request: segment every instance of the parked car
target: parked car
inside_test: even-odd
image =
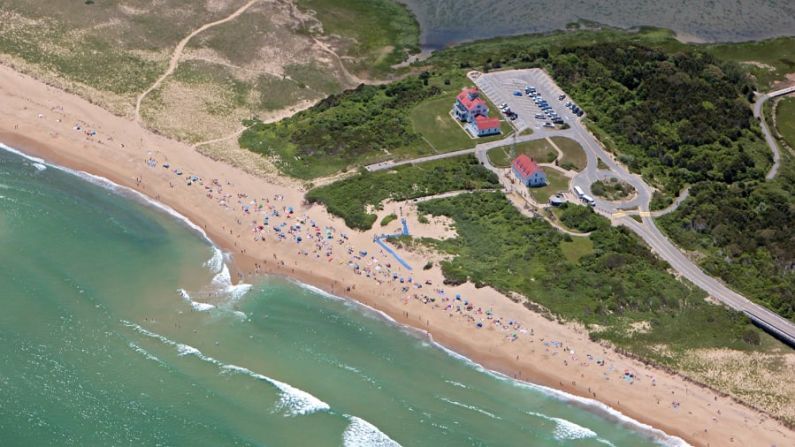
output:
[[[500,110],[505,110],[509,109],[509,107],[507,103],[503,103],[499,106]]]
[[[518,90],[514,91],[513,94],[514,96],[518,96],[518,97],[522,96],[522,92]]]
[[[565,103],[565,107],[570,108],[572,106],[572,102],[569,101]]]
[[[554,125],[550,122],[546,122],[543,127],[552,128],[554,128]]]
[[[576,113],[579,117],[583,116],[584,112],[585,111],[580,110]]]
[[[562,101],[563,100],[567,97],[566,96],[564,93],[562,96],[561,94],[558,98],[558,100]]]
[[[535,117],[537,119],[546,119],[546,116],[543,114],[536,114]]]

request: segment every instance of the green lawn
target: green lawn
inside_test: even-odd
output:
[[[551,139],[563,153],[563,157],[560,161],[560,165],[566,169],[568,163],[577,171],[583,170],[587,165],[587,157],[582,147],[576,141],[563,137],[552,137]]]
[[[516,146],[516,155],[524,154],[540,163],[549,163],[554,162],[557,157],[557,152],[551,144],[545,139],[541,139],[532,141],[519,143]],[[488,155],[491,162],[495,167],[506,168],[511,166],[512,159],[511,157],[512,145],[496,147],[488,151]]]
[[[436,153],[447,152],[474,147],[478,143],[491,141],[503,138],[512,131],[512,127],[504,119],[494,105],[486,101],[490,109],[490,116],[501,118],[501,125],[502,135],[473,139],[450,114],[453,105],[458,91],[454,91],[439,97],[427,100],[419,104],[410,112],[409,117],[415,131],[423,136],[426,141]]]
[[[558,171],[550,168],[544,168],[544,171],[547,177],[548,182],[546,186],[535,188],[529,188],[530,194],[538,203],[543,204],[547,203],[550,197],[558,193],[567,191],[569,184],[569,178]]]
[[[790,147],[795,148],[795,97],[787,97],[779,101],[776,111],[776,125],[779,132]]]
[[[563,256],[570,262],[577,263],[581,258],[594,252],[593,245],[593,241],[588,237],[572,237],[570,241],[562,240],[560,245]]]

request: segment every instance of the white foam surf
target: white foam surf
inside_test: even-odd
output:
[[[681,438],[667,434],[660,430],[631,418],[617,410],[598,401],[573,395],[563,391],[531,383],[517,380],[495,371],[490,370],[469,358],[447,348],[431,339],[432,344],[452,357],[462,361],[479,371],[518,387],[539,391],[556,399],[576,404],[580,407],[619,423],[631,429],[648,437],[659,444],[669,447],[690,447],[688,443]]]
[[[292,416],[304,415],[314,413],[320,411],[326,411],[330,409],[329,405],[311,394],[292,386],[288,384],[252,371],[246,368],[235,365],[224,365],[221,367],[225,370],[247,375],[256,379],[268,382],[280,390],[281,394],[279,408],[285,410],[287,415]]]
[[[160,364],[164,364],[163,363],[160,359],[134,343],[130,342],[129,347],[133,349],[135,352],[140,354],[146,358],[146,359],[154,361]]]
[[[471,410],[482,414],[497,420],[503,419],[502,418],[492,413],[482,409],[476,406],[466,404],[449,399],[445,397],[438,398],[439,399],[452,405]]]
[[[153,199],[140,192],[128,187],[120,185],[106,178],[83,171],[73,169],[48,162],[40,158],[31,156],[0,142],[0,148],[24,158],[44,168],[51,167],[78,177],[95,185],[135,200],[146,205],[151,206],[167,214],[196,232],[212,247],[213,253],[211,257],[205,264],[216,276],[213,280],[213,284],[219,285],[221,292],[228,295],[233,301],[242,298],[252,285],[241,283],[236,285],[232,282],[223,252],[213,242],[202,228],[171,207]]]
[[[382,432],[375,426],[363,419],[354,416],[346,415],[351,420],[343,435],[343,443],[344,447],[399,447],[401,445]]]
[[[202,312],[203,311],[208,311],[216,308],[216,306],[212,304],[199,302],[193,300],[189,294],[185,289],[178,289],[177,291],[183,300],[189,303],[194,310]]]
[[[549,416],[541,413],[533,412],[528,412],[528,414],[554,423],[556,426],[553,433],[554,438],[560,441],[593,438],[598,437],[597,433],[587,428],[565,419]]]
[[[451,380],[445,380],[445,382],[451,385],[461,388],[467,389],[468,387],[465,385],[459,382]]]
[[[317,412],[330,410],[330,406],[325,402],[311,394],[289,384],[250,370],[244,367],[232,364],[227,364],[210,356],[205,355],[198,349],[192,346],[180,343],[148,330],[137,324],[122,319],[123,324],[146,336],[156,339],[175,348],[180,356],[194,356],[218,367],[224,372],[232,372],[248,376],[269,383],[280,391],[280,397],[277,408],[285,412],[285,416],[297,416],[311,414]]]

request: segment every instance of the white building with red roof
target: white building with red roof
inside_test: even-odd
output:
[[[543,186],[547,184],[547,179],[545,174],[541,167],[531,158],[524,154],[521,154],[515,158],[512,164],[512,171],[517,178],[524,185],[532,187]]]
[[[489,109],[485,101],[481,98],[477,87],[464,88],[457,96],[452,110],[453,114],[459,121],[468,123],[466,127],[469,132],[474,136],[478,137],[499,134],[500,132],[500,122],[498,118],[488,118]]]

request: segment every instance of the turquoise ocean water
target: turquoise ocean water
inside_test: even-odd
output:
[[[202,235],[174,216],[125,193],[0,149],[0,446],[99,446],[122,445],[224,446],[241,445],[286,446],[638,446],[676,443],[627,420],[596,411],[585,402],[564,399],[550,391],[495,375],[362,307],[277,278],[264,278],[249,286],[230,287],[222,256]]]

